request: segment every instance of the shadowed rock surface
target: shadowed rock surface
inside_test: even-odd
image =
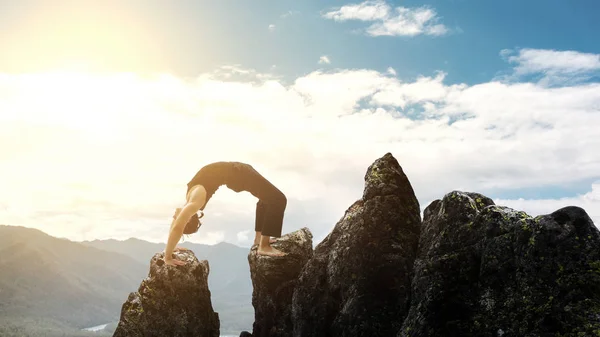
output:
[[[411,307],[410,312],[398,336],[525,336],[600,336],[600,236],[598,230],[583,209],[576,207],[564,207],[550,214],[532,218],[523,212],[497,205],[490,199],[480,194],[455,191],[433,202],[425,209],[418,256],[415,263]]]
[[[389,152],[369,166],[365,175],[364,195],[348,209],[330,234],[316,247],[313,258],[307,263],[300,276],[293,300],[293,335],[298,337],[321,336],[392,336],[397,333],[408,311],[413,262],[416,256],[419,228],[421,222],[419,204],[407,177],[394,157]]]
[[[312,234],[306,227],[283,236],[272,246],[288,254],[286,256],[278,257],[260,256],[256,254],[256,247],[251,250],[248,257],[253,286],[252,303],[255,309],[255,320],[251,336],[269,337],[282,336],[288,336],[292,328],[291,311],[292,297],[301,269],[312,255]],[[249,336],[248,332],[244,332],[239,336]]]
[[[219,337],[219,321],[218,314],[213,311],[207,281],[209,270],[209,266],[206,260],[199,261],[192,251],[181,251],[174,253],[179,259],[188,262],[183,266],[168,266],[164,264],[162,252],[154,255],[151,260],[149,273],[147,278],[143,280],[137,292],[131,293],[122,307],[120,320],[113,337],[150,337],[154,336],[201,337]]]

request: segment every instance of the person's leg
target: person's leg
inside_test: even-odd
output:
[[[266,209],[266,205],[263,201],[259,200],[256,205],[255,224],[255,236],[253,246],[258,246],[262,235],[262,228],[265,221]],[[276,242],[276,239],[272,239],[268,242],[272,243]]]
[[[255,236],[253,246],[258,246],[262,237],[262,233],[260,232],[255,232]],[[277,242],[277,239],[271,238],[270,237],[269,243],[273,243]]]
[[[285,211],[287,204],[287,199],[283,193],[277,189],[275,189],[269,199],[265,200],[266,207],[264,213],[264,221],[262,225],[262,235],[264,236],[281,237],[282,228]]]
[[[255,235],[253,243],[253,246],[255,246],[259,245],[260,240],[261,236],[261,232],[257,231],[255,231]]]
[[[286,208],[287,201],[284,194],[249,165],[244,173],[245,175],[245,190],[249,192],[259,199],[257,206],[255,224],[255,244],[259,241],[258,253],[262,255],[275,255],[280,256],[285,254],[270,246],[274,241],[271,237],[281,237],[281,233],[285,208]]]
[[[283,193],[279,192],[280,193],[274,193],[273,196],[266,201],[263,200],[265,203],[264,221],[262,225],[262,230],[258,250],[259,255],[279,256],[286,255],[270,245],[275,241],[270,238],[273,237],[281,237],[281,233],[285,209],[287,201]]]
[[[255,224],[255,236],[253,245],[259,245],[261,236],[262,234],[262,227],[265,220],[265,212],[266,208],[264,203],[260,200],[259,200],[256,205]]]
[[[260,232],[255,232],[255,236],[253,246],[258,246],[262,237],[262,233]],[[270,238],[269,243],[273,243],[277,242],[277,239],[268,237]]]

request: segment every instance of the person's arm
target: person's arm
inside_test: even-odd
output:
[[[200,207],[197,203],[192,202],[185,205],[177,217],[174,221],[170,230],[168,239],[167,244],[165,250],[164,258],[166,263],[172,265],[183,265],[184,262],[173,259],[172,256],[173,251],[176,245],[182,237],[185,226],[189,220],[192,216]]]
[[[171,224],[170,227],[169,234],[173,227],[174,227],[175,221],[180,212],[181,212],[182,208],[176,208],[175,212],[172,218],[173,219]],[[184,247],[176,247],[172,250],[174,251],[185,250],[190,250]]]
[[[175,221],[180,213],[182,209],[183,208],[176,208],[175,213],[173,216],[173,218],[170,228],[170,230],[172,230],[174,226],[175,222]]]
[[[166,247],[164,253],[164,259],[167,264],[174,265],[182,265],[184,262],[172,259],[172,254],[176,245],[182,237],[185,226],[194,213],[195,213],[201,208],[204,203],[206,193],[204,188],[199,188],[190,195],[190,199],[182,209],[178,213],[176,210],[176,216],[173,222],[172,222]]]

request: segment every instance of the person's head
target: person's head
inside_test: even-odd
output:
[[[197,232],[199,228],[202,224],[199,219],[202,218],[204,214],[201,211],[201,216],[199,217],[197,213],[193,214],[192,216],[187,223],[184,229],[183,234],[192,234]]]

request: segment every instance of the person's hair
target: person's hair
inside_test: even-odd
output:
[[[200,218],[196,212],[189,220],[186,225],[184,229],[183,234],[191,234],[196,233],[201,225],[202,225],[199,219],[203,216],[203,212],[201,217],[200,215]]]

